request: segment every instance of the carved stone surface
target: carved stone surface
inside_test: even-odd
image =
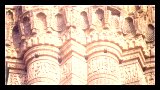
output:
[[[155,72],[153,70],[153,72],[146,74],[146,78],[148,83],[148,85],[154,85],[155,83]]]
[[[17,73],[20,72],[15,70],[11,72],[10,72],[8,76],[8,80],[7,85],[26,85],[26,79],[27,81],[26,74],[23,72]]]
[[[25,63],[27,68],[27,78],[28,76],[27,83],[28,85],[41,84],[43,84],[41,83],[42,81],[44,85],[45,83],[48,84],[59,84],[60,76],[60,70],[58,60],[58,51],[57,53],[58,49],[57,48],[52,46],[43,45],[41,46],[37,46],[33,47],[26,52],[24,56]],[[50,50],[49,48],[50,47],[54,50]]]
[[[144,77],[143,74],[140,69],[141,69],[138,64],[139,63],[134,62],[130,62],[130,64],[124,65],[121,67],[122,71],[121,69],[122,73],[121,71],[122,79],[123,84],[136,84],[136,83],[141,85],[145,84],[143,85],[146,85],[146,82]]]
[[[87,83],[87,64],[84,56],[85,54],[85,47],[81,44],[77,42],[76,41],[71,39],[71,40],[64,45],[61,49],[61,60],[62,60],[60,64],[61,70],[61,80],[60,84],[66,85],[66,84],[70,83],[72,85],[86,85]],[[78,48],[80,49],[77,49]]]
[[[64,65],[61,66],[61,71],[62,69],[61,74],[61,80],[66,79],[64,78],[68,78],[68,77],[71,72],[71,61],[67,61]]]
[[[58,84],[59,82],[58,83],[59,79],[59,68],[57,64],[57,63],[52,62],[52,60],[48,61],[50,60],[38,60],[40,61],[36,61],[29,65],[28,66],[27,71],[28,75],[27,73],[28,78],[28,82],[26,83],[31,84],[33,84],[37,82],[47,82],[55,84]],[[43,77],[44,78],[44,81],[42,78],[42,80],[39,78]],[[46,78],[46,81],[45,79]],[[48,79],[50,80],[47,80]]]
[[[57,5],[43,6],[39,5],[21,6],[5,5],[5,54],[7,66],[10,70],[8,74],[8,85],[73,85],[77,84],[84,85],[108,84],[129,85],[143,85],[141,84],[154,85],[155,83],[155,70],[154,72],[155,64],[155,5]]]
[[[89,85],[96,84],[113,84],[117,85],[120,84],[120,85],[122,84],[119,76],[120,76],[119,65],[119,58],[121,58],[121,56],[116,56],[121,53],[119,52],[121,51],[117,51],[121,48],[116,48],[115,49],[116,45],[112,43],[106,42],[94,42],[96,43],[92,43],[87,46],[87,52],[88,58],[87,62],[88,66],[88,83]],[[113,46],[114,48],[112,48]]]
[[[104,58],[104,56],[102,57],[96,57],[90,60],[89,59],[88,66],[88,84],[121,84],[119,80],[119,77],[116,76],[120,76],[119,72],[118,68],[119,70],[118,64],[113,58],[107,57]],[[101,81],[101,78],[103,78],[103,81]],[[95,82],[93,81],[98,80]]]

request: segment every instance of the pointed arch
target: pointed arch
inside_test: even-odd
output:
[[[30,18],[26,16],[23,18],[24,33],[26,37],[27,36],[31,35],[31,29]]]
[[[65,20],[64,15],[58,13],[56,16],[57,22],[57,31],[62,31],[66,29],[66,24]]]
[[[131,17],[127,17],[126,19],[125,17],[125,21],[130,24],[133,24],[133,19]]]
[[[21,40],[21,36],[18,24],[16,24],[13,28],[12,33],[13,41],[13,45],[16,47],[14,48],[19,48]]]
[[[84,10],[82,13],[81,11],[81,15],[83,19],[83,22],[80,23],[83,23],[83,29],[87,29],[89,26],[89,22],[87,14]]]
[[[151,29],[149,30],[154,31],[155,27],[151,24],[148,24],[148,29]]]
[[[148,24],[148,27],[145,34],[146,40],[147,42],[151,42],[154,41],[155,37],[154,33],[155,35],[155,28],[152,24]]]
[[[123,33],[126,34],[130,34],[130,33],[134,35],[136,33],[134,24],[133,23],[133,19],[130,17],[126,17],[128,18],[125,18],[123,26]]]
[[[97,16],[98,18],[101,22],[104,21],[104,11],[102,9],[98,8],[96,11]]]
[[[37,28],[40,29],[45,30],[47,27],[46,15],[42,12],[39,13],[38,12],[36,16],[38,20],[37,21]]]

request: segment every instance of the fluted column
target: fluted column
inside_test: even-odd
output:
[[[26,52],[24,57],[27,68],[27,73],[28,79],[27,84],[30,85],[37,85],[44,84],[42,85],[49,84],[59,84],[59,77],[60,71],[58,60],[57,61],[58,55],[58,50],[59,52],[58,48],[54,47],[55,46],[39,45],[41,46],[37,46],[33,47]]]
[[[96,41],[98,42],[89,43],[91,44],[87,45],[87,50],[88,58],[87,62],[88,66],[88,85],[111,85],[109,84],[119,85],[121,84],[120,75],[119,64],[120,50],[119,52],[120,48],[115,44],[110,42],[104,41]]]
[[[60,39],[55,36],[55,34],[58,32],[53,32],[49,33],[44,33],[40,35],[37,35],[39,34],[33,36],[28,39],[25,40],[21,45],[21,51],[23,58],[23,59],[25,62],[27,73],[27,84],[30,85],[47,85],[45,84],[55,85],[59,84],[60,74],[60,69],[58,60],[59,54],[59,48],[61,41]]]

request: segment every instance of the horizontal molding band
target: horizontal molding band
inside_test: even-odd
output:
[[[120,85],[119,83],[117,83],[118,81],[111,78],[99,77],[92,80],[93,81],[87,82],[88,83],[88,85],[93,85],[92,83],[94,82],[95,80],[102,79],[103,78],[103,81],[105,80],[106,81],[104,85]],[[94,83],[94,85],[102,85],[101,83]],[[108,80],[111,80],[112,82],[109,83]],[[113,82],[113,81],[115,81]],[[106,80],[105,79],[106,79]],[[117,84],[116,83],[117,83]]]
[[[8,68],[13,69],[17,69],[24,70],[25,68],[25,64],[22,64],[14,62],[8,62],[7,65]]]
[[[106,79],[106,80],[110,79],[115,81],[116,83],[119,79],[117,75],[117,77],[111,74],[102,73],[104,74],[99,74],[99,76],[93,75],[92,77],[88,77],[87,83],[88,82],[89,83],[97,79],[102,78]],[[100,76],[101,75],[103,76]],[[95,76],[96,76],[96,77],[95,78]]]
[[[9,72],[9,73],[20,74],[24,74],[25,76],[26,72],[24,70],[24,69],[11,68],[8,68]]]
[[[113,51],[113,50],[117,52],[117,55],[121,56],[122,54],[120,51],[113,47],[105,45],[95,45],[97,46],[93,46],[92,48],[87,49],[87,53],[91,53],[89,52],[93,51],[93,53],[96,48],[96,51],[102,50]]]
[[[58,61],[57,57],[51,55],[45,54],[43,55],[39,55],[39,57],[43,56],[47,56],[53,58],[54,60],[52,61],[57,60],[58,63]],[[25,63],[25,65],[28,65],[30,61],[34,60],[35,57],[30,57],[32,58],[27,59]],[[38,59],[38,58],[35,60],[41,60],[41,59]],[[45,60],[49,60],[51,59],[47,59]],[[43,60],[44,60],[43,58],[42,61]]]
[[[104,50],[99,50],[101,51],[97,51],[92,53],[88,55],[88,59],[89,61],[92,57],[93,59],[93,55],[96,55],[98,53],[102,53],[107,54],[108,52],[108,54],[110,57],[109,53],[110,54],[117,58],[116,60],[120,61],[121,60],[115,53],[108,51],[107,53],[104,53]],[[106,56],[107,56],[107,55],[106,54]],[[97,57],[98,57],[99,56],[97,56]],[[111,55],[111,57],[112,57],[112,56]],[[96,57],[96,56],[95,56],[95,57]]]
[[[26,58],[26,55],[32,51],[38,49],[36,50],[41,49],[49,49],[54,51],[58,53],[59,53],[59,48],[53,45],[41,44],[37,44],[39,45],[34,45],[31,47],[27,47],[26,49],[22,49],[21,53],[21,57],[19,58],[24,59],[25,56]]]
[[[88,76],[87,80],[91,80],[95,78],[102,77],[108,78],[109,75],[110,77],[119,79],[119,76],[113,75],[115,74],[107,73],[95,73],[97,74],[93,74],[89,76]]]
[[[117,47],[117,48],[120,48],[120,50],[123,50],[123,48],[119,44],[112,41],[108,41],[108,40],[98,40],[98,41],[94,41],[86,45],[87,48],[88,49],[88,47],[92,47],[92,45],[95,46],[94,44],[96,44],[96,43],[101,43],[101,45],[109,45],[109,43],[115,45],[113,47]],[[104,44],[102,44],[103,42]],[[107,43],[108,43],[108,44]]]
[[[58,67],[59,67],[59,65],[58,61],[51,59],[34,59],[28,63],[27,66],[28,68],[32,63],[40,61],[42,62],[43,60],[44,63],[49,62],[47,63],[53,64]]]
[[[39,46],[35,46],[30,48],[25,52],[24,57],[26,57],[26,55],[27,55],[31,52],[38,50],[49,50],[59,53],[59,49],[58,48],[54,46],[42,45],[37,45]]]
[[[37,82],[41,82],[52,83],[53,81],[53,83],[57,82],[58,85],[59,83],[59,81],[55,80],[57,79],[46,77],[39,77],[35,78],[29,81],[27,81],[27,84],[30,85]]]
[[[24,61],[26,61],[30,58],[35,56],[33,55],[39,55],[37,56],[43,55],[47,55],[47,54],[58,58],[59,54],[58,56],[58,53],[52,50],[46,49],[38,49],[40,50],[36,50],[32,51],[26,55],[25,54]]]

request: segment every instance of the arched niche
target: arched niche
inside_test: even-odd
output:
[[[147,30],[146,30],[145,34],[146,42],[153,42],[155,38],[155,34],[154,36],[155,32],[155,28],[152,24],[148,24]]]
[[[6,13],[7,18],[7,22],[13,22],[14,18],[13,20],[13,11],[12,13],[9,9]]]
[[[37,16],[36,28],[40,30],[45,30],[47,27],[46,15],[42,12],[38,13],[37,12],[36,18]]]
[[[24,31],[25,36],[27,36],[31,35],[31,29],[30,18],[28,16],[24,16],[26,17],[23,17],[23,21]]]
[[[16,24],[13,28],[12,32],[13,44],[15,48],[15,49],[19,48],[21,40],[21,35],[18,24]]]
[[[130,34],[135,35],[136,33],[135,27],[133,23],[133,19],[130,17],[126,17],[128,18],[125,18],[123,26],[123,33],[126,34]]]
[[[83,29],[85,29],[89,28],[89,22],[87,14],[84,10],[82,13],[81,11],[81,15],[83,19],[84,20],[80,23],[84,24],[82,26]]]
[[[102,22],[104,22],[104,11],[102,9],[98,8],[95,13],[97,14],[98,19]]]
[[[57,31],[62,31],[66,29],[66,24],[64,16],[62,14],[58,13],[56,16],[57,24]]]

